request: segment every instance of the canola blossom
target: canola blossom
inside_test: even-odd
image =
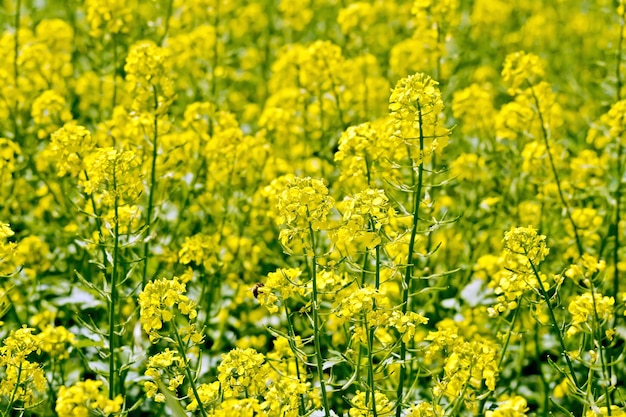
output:
[[[278,0],[3,0],[0,9],[0,257],[0,417],[172,416],[177,417],[443,417],[626,416],[626,307],[626,3],[622,0]]]

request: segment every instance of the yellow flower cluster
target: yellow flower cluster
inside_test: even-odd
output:
[[[70,347],[77,344],[76,336],[71,332],[62,326],[54,326],[48,323],[38,335],[41,341],[41,350],[57,360],[63,360],[68,358],[70,354]]]
[[[507,55],[503,66],[502,75],[504,81],[508,86],[508,90],[509,94],[514,95],[520,92],[522,87],[527,87],[536,84],[537,81],[543,78],[545,74],[543,61],[536,55],[521,51]]]
[[[0,349],[0,366],[5,368],[4,376],[0,382],[0,396],[23,402],[26,407],[33,406],[37,401],[37,394],[43,393],[46,388],[46,379],[44,371],[40,364],[32,361],[32,354],[41,352],[41,338],[33,334],[34,329],[29,328],[25,324],[22,328],[12,331],[4,340],[3,345]]]
[[[485,417],[526,417],[528,409],[527,402],[525,398],[518,395],[513,396],[505,396],[501,398],[496,409],[494,410],[489,410],[485,413]]]
[[[153,398],[157,402],[165,402],[166,398],[164,393],[159,392],[159,386],[156,382],[162,381],[167,384],[167,389],[175,394],[177,389],[183,383],[184,377],[177,369],[184,367],[185,363],[178,353],[167,348],[165,350],[150,357],[146,367],[145,375],[153,380],[144,382],[144,387],[147,398]]]
[[[383,227],[389,224],[390,220],[395,217],[395,211],[389,204],[389,199],[383,190],[368,189],[352,196],[348,196],[338,204],[338,208],[342,213],[343,223],[333,234],[332,239],[342,253],[354,255],[357,250],[372,249],[382,243]]]
[[[111,34],[125,33],[129,32],[132,26],[133,12],[127,1],[121,0],[85,0],[86,18],[90,28],[90,35],[96,37],[102,36],[104,32]]]
[[[15,268],[14,259],[16,251],[16,244],[13,242],[7,241],[8,238],[14,235],[14,233],[11,229],[9,224],[0,222],[0,276],[6,276],[13,272]]]
[[[109,399],[102,391],[103,381],[89,380],[80,381],[69,387],[62,386],[59,391],[55,410],[59,417],[84,417],[95,411],[99,412],[102,416],[107,416],[119,413],[124,402],[122,396],[119,395],[113,399]]]
[[[151,341],[155,342],[161,337],[159,333],[163,327],[164,323],[168,323],[175,319],[178,314],[186,316],[192,321],[197,315],[195,303],[186,296],[186,285],[182,282],[176,276],[171,279],[161,278],[161,279],[149,282],[139,296],[140,316],[140,321],[144,330],[150,337]],[[203,337],[194,331],[191,331],[189,335],[194,342],[197,342]]]
[[[297,295],[304,296],[310,293],[310,289],[301,280],[302,270],[294,268],[281,268],[274,272],[269,273],[262,286],[258,289],[257,298],[260,304],[266,307],[270,313],[276,313],[279,309],[289,299]]]
[[[605,322],[613,317],[613,312],[615,301],[613,297],[605,296],[601,294],[587,292],[575,297],[568,305],[568,312],[572,315],[571,324],[567,332],[568,335],[572,335],[582,331],[589,333],[593,333],[594,328],[601,325]]]
[[[435,388],[436,393],[442,393],[451,400],[461,396],[464,389],[471,387],[475,390],[480,390],[483,382],[490,391],[494,391],[496,387],[496,379],[499,373],[498,362],[498,352],[495,344],[487,341],[474,341],[470,342],[462,342],[458,343],[452,348],[449,356],[446,360],[444,367],[444,378]]]
[[[235,348],[229,352],[222,355],[222,361],[218,367],[218,380],[220,381],[223,393],[226,398],[231,397],[237,397],[245,392],[248,396],[253,397],[260,394],[266,388],[266,377],[269,371],[269,367],[265,362],[265,356],[250,348],[246,349]]]
[[[408,412],[407,417],[437,417],[442,415],[443,411],[440,406],[436,404],[433,404],[423,401],[419,403],[411,406]]]
[[[208,235],[200,233],[186,238],[178,254],[179,262],[184,265],[192,263],[198,266],[202,266],[207,272],[217,265],[219,260],[218,255],[219,257],[219,235]]]
[[[408,145],[415,149],[413,158],[419,163],[423,161],[429,161],[433,154],[439,155],[447,145],[450,134],[450,130],[443,124],[442,113],[444,107],[437,81],[422,73],[418,73],[401,79],[394,88],[389,99],[389,109],[394,129],[394,135],[401,139]]]
[[[394,405],[385,394],[377,390],[374,395],[375,397],[374,401],[376,405],[376,409],[374,411],[371,398],[368,402],[367,399],[372,393],[363,392],[358,389],[351,401],[352,406],[349,410],[349,417],[370,417],[375,415],[383,417],[388,417],[393,415]]]
[[[334,200],[329,194],[328,190],[322,181],[308,177],[302,178],[296,177],[288,182],[284,190],[280,193],[277,206],[278,212],[278,224],[287,226],[280,231],[279,239],[284,248],[304,247],[307,252],[312,249],[311,241],[312,237],[311,232],[327,229],[328,223],[328,216],[334,206]]]
[[[61,128],[54,132],[51,137],[51,142],[49,146],[50,156],[56,160],[57,176],[64,176],[68,174],[73,177],[76,177],[86,169],[85,160],[84,158],[94,150],[96,143],[91,134],[91,132],[84,127],[73,123],[67,123]]]
[[[149,41],[141,41],[131,46],[124,68],[126,72],[126,80],[129,85],[129,92],[133,97],[133,110],[142,111],[154,111],[160,114],[164,114],[170,106],[174,96],[174,88],[170,76],[170,62],[166,50]]]
[[[204,407],[209,407],[219,399],[220,395],[220,383],[217,381],[209,384],[204,383],[198,385],[196,389],[201,402]],[[198,409],[199,405],[198,401],[195,397],[191,388],[189,388],[187,395],[191,400],[186,409],[189,411],[195,411]]]
[[[541,284],[545,290],[550,287],[545,276],[537,269],[550,251],[545,242],[546,236],[538,234],[535,228],[529,227],[518,227],[505,232],[503,257],[497,262],[501,263],[502,269],[491,277],[490,286],[495,289],[498,302],[495,306],[489,309],[489,314],[494,316],[517,307],[520,298],[529,290],[538,289]]]

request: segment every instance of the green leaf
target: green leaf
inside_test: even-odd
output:
[[[182,407],[177,397],[176,397],[170,392],[165,384],[160,380],[156,380],[156,382],[159,387],[160,391],[165,395],[165,401],[167,406],[175,417],[188,417],[185,411]]]

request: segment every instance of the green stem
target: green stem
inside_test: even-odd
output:
[[[297,348],[295,344],[295,333],[292,322],[291,317],[288,310],[285,305],[284,309],[287,321],[288,331],[289,339],[288,337],[288,342],[292,351],[294,355],[294,359],[296,367],[296,375],[299,382],[302,382],[300,371],[300,366],[298,358]],[[299,407],[300,415],[306,415],[306,410],[303,395],[299,395]]]
[[[377,417],[376,401],[375,396],[374,372],[373,370],[374,366],[373,361],[373,349],[374,333],[375,329],[373,327],[370,329],[368,324],[367,315],[368,314],[364,314],[364,324],[368,332],[368,337],[367,341],[368,345],[368,378],[369,386],[371,393],[371,397],[372,409],[373,417]]]
[[[117,83],[116,81],[118,56],[117,47],[117,35],[112,33],[113,60],[112,81],[113,82],[112,101],[112,106],[111,113],[112,115],[116,105],[117,97]]]
[[[164,22],[164,31],[160,39],[159,44],[162,45],[164,40],[168,33],[169,32],[170,22],[169,23],[173,10],[173,0],[169,0],[168,3],[166,15]]]
[[[368,385],[371,392],[373,416],[377,417],[377,413],[375,395],[374,365],[373,359],[374,337],[375,330],[373,326],[370,330],[367,318],[367,313],[363,314],[364,325],[368,332],[367,346],[368,352]],[[380,247],[378,244],[375,249],[376,253],[375,287],[378,292],[380,285]],[[376,303],[374,299],[373,306],[373,311],[376,311]],[[372,222],[371,218],[369,222]]]
[[[366,284],[367,270],[367,265],[369,252],[366,250],[363,259],[361,274],[361,288]],[[361,365],[363,354],[364,356],[363,345],[359,342],[358,356],[356,364],[357,367],[356,372],[356,380],[360,381],[361,371]]]
[[[467,380],[463,386],[463,388],[460,395],[455,400],[454,405],[452,411],[448,414],[447,415],[452,417],[458,415],[458,413],[460,409],[463,402],[463,398],[464,398],[468,388],[471,378],[472,367],[470,367],[469,372],[470,378],[469,376]]]
[[[153,212],[155,187],[156,187],[156,164],[158,149],[158,94],[156,86],[153,85],[154,106],[153,139],[153,146],[151,166],[150,188],[148,198],[148,204],[146,216],[146,232],[147,234],[143,249],[144,258],[142,278],[142,289],[145,288],[147,278],[147,274],[149,254],[149,249],[152,231],[152,223],[151,221]]]
[[[212,69],[210,89],[210,96],[213,100],[213,102],[218,109],[219,107],[218,100],[216,95],[217,93],[217,89],[216,68],[218,64],[219,60],[218,54],[219,50],[219,38],[220,36],[219,31],[220,17],[219,15],[220,11],[219,9],[220,1],[217,1],[216,3],[214,24],[215,32],[215,42],[213,46],[213,52]]]
[[[518,313],[520,309],[520,304],[519,302],[516,308],[515,308],[513,317],[508,330],[506,339],[499,359],[497,368],[500,369],[506,354],[517,318],[518,317]],[[485,396],[480,402],[478,411],[478,415],[483,415],[485,404],[486,406],[487,396]]]
[[[413,272],[414,265],[413,260],[413,255],[419,219],[419,211],[423,182],[423,174],[424,168],[423,164],[424,144],[423,121],[422,117],[421,106],[418,102],[419,143],[420,149],[418,169],[417,189],[413,197],[413,219],[407,257],[407,262],[402,290],[402,306],[401,310],[403,315],[407,313],[408,305],[408,300]],[[406,364],[405,364],[407,348],[405,342],[401,340],[400,349],[400,372],[397,390],[396,417],[400,417],[402,409],[404,382],[406,375]]]
[[[621,189],[624,166],[622,159],[623,149],[621,138],[618,137],[617,168],[617,186],[615,194],[615,210],[614,225],[615,243],[613,253],[614,272],[613,277],[613,296],[616,297],[619,291],[619,271],[617,266],[619,261],[620,233],[620,229]],[[617,83],[616,100],[621,102],[621,90],[622,86],[621,71],[621,63],[623,50],[624,34],[624,13],[620,17],[620,30],[618,46],[616,68],[615,70]],[[626,14],[626,6],[624,9]]]
[[[4,413],[4,416],[8,416],[10,411],[12,410],[15,399],[16,394],[18,389],[20,385],[20,382],[22,370],[22,362],[19,363],[18,370],[17,379],[9,401],[7,405],[7,407]]]
[[[601,362],[602,374],[603,381],[601,385],[603,386],[605,393],[605,398],[608,416],[611,416],[611,402],[609,390],[609,382],[610,384],[607,368],[602,340],[603,339],[602,334],[595,296],[595,286],[592,279],[590,279],[591,292],[592,298],[594,317],[595,322],[594,325],[593,337],[596,338],[598,345],[598,349]]]
[[[537,113],[540,121],[542,134],[551,169],[557,188],[558,194],[564,209],[565,209],[567,218],[571,225],[575,236],[575,240],[579,255],[581,256],[585,253],[578,233],[578,229],[573,219],[570,206],[564,196],[562,189],[560,180],[551,151],[549,141],[549,136],[540,106],[538,98],[535,93],[533,86],[531,84],[530,89],[536,108]]]
[[[315,244],[313,231],[311,223],[309,221],[309,230],[311,245],[311,263],[312,295],[313,322],[314,338],[314,348],[317,361],[317,371],[320,387],[325,417],[330,417],[330,415],[323,370],[323,360],[321,350],[320,325],[318,312],[319,308],[316,269],[317,260],[315,252]]]
[[[518,305],[514,311],[514,315],[509,328],[505,342],[503,348],[500,358],[498,362],[498,369],[500,369],[510,342],[511,336],[517,319],[521,304],[518,301]]]
[[[547,305],[550,319],[552,324],[551,327],[554,329],[560,344],[562,353],[560,354],[565,357],[565,358],[572,380],[577,388],[580,387],[570,358],[565,345],[562,333],[557,322],[551,303],[550,297],[544,287],[541,279],[536,267],[530,258],[526,257],[538,282],[538,288]]]
[[[548,382],[545,377],[541,368],[541,364],[542,363],[538,362],[539,373],[540,379],[542,383],[544,398],[544,409],[542,415],[549,415],[549,405],[550,401],[549,394],[550,390]],[[536,360],[540,360],[539,359],[541,355],[540,348],[540,342],[539,333],[540,328],[538,320],[536,323],[536,329],[534,333],[535,350]]]
[[[119,198],[117,188],[116,167],[114,164],[113,175],[113,189],[115,193],[114,208],[115,221],[114,232],[114,246],[113,261],[110,288],[109,334],[109,398],[114,399],[117,391],[116,382],[116,337],[115,328],[117,321],[117,317],[116,312],[118,295],[117,290],[118,260],[119,248],[119,219],[118,214]]]
[[[625,19],[624,12],[620,17],[620,32],[619,36],[616,67],[615,71],[616,75],[617,88],[616,89],[616,100],[619,101],[621,100],[621,90],[622,86],[621,71],[621,63],[623,50],[623,46],[624,36],[623,37]],[[624,10],[626,13],[626,6]]]
[[[197,402],[202,416],[207,417],[205,409],[197,390],[196,383],[191,373],[189,362],[187,358],[185,350],[185,346],[180,336],[178,329],[176,325],[175,320],[172,320],[172,324],[177,345],[177,349],[183,360],[183,368],[192,390],[194,397]]]
[[[19,91],[19,87],[18,83],[19,77],[19,68],[18,64],[19,50],[19,36],[21,16],[21,0],[17,0],[16,8],[15,21],[15,30],[14,53],[13,71],[14,81],[16,91]],[[18,106],[20,104],[16,96],[15,101],[14,119],[13,117],[14,125],[14,139],[18,144],[19,129],[18,116],[19,110]]]
[[[100,218],[98,214],[96,202],[93,193],[89,195],[89,199],[91,203],[92,208],[96,223],[97,230],[98,232],[99,242],[98,246],[101,248],[102,256],[102,264],[105,265],[107,260],[106,251],[104,247],[104,236],[102,230],[102,226]],[[85,176],[86,181],[89,182],[89,177],[88,173],[86,169],[84,169],[83,172]],[[83,159],[78,155],[81,160]]]

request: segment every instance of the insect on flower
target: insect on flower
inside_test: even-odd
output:
[[[258,282],[253,286],[251,290],[255,298],[258,298],[259,289],[265,285],[264,283],[260,282]]]

